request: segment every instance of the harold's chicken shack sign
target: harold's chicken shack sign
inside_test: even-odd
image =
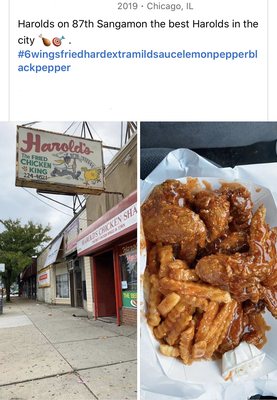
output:
[[[74,194],[78,193],[99,194],[104,190],[103,165],[102,142],[40,130],[19,126],[17,128],[17,157],[16,180],[16,186],[21,186],[35,188],[48,191],[60,193],[70,193]]]

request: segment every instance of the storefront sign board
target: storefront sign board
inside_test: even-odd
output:
[[[16,177],[16,186],[36,188],[42,191],[48,191],[54,193],[80,194],[84,193],[93,194],[100,194],[104,189],[103,159],[102,150],[102,143],[98,141],[86,139],[80,137],[65,135],[21,126],[17,126],[17,154]]]
[[[137,222],[137,203],[134,203],[121,212],[99,226],[78,241],[77,246],[77,250],[79,255],[85,254],[86,250],[96,248],[108,241],[120,236],[120,234],[127,233],[130,228],[136,226]]]
[[[38,287],[41,288],[49,287],[51,285],[50,280],[50,269],[48,268],[46,269],[44,269],[38,272]]]
[[[122,293],[122,297],[123,307],[130,308],[137,308],[137,292],[133,291],[123,291]]]

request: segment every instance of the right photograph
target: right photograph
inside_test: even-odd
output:
[[[160,399],[243,400],[250,399],[277,398],[277,233],[277,156],[276,152],[277,122],[141,122],[140,127],[141,146],[140,150],[141,194],[140,262],[141,284],[140,302],[141,306],[140,373],[141,399],[149,400]]]

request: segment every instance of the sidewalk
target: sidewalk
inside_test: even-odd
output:
[[[119,400],[136,399],[137,376],[136,371],[136,328],[128,326],[117,326],[116,324],[102,321],[92,321],[85,318],[84,310],[63,306],[54,306],[14,297],[11,304],[4,304],[4,313],[0,317],[0,400],[86,400],[95,399],[104,400],[108,399]]]

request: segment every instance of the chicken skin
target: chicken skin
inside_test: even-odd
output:
[[[221,188],[219,192],[226,196],[230,204],[230,211],[231,221],[230,226],[233,231],[238,231],[240,232],[248,229],[250,225],[252,217],[252,213],[253,205],[250,192],[243,186],[237,183],[224,183]]]
[[[225,238],[219,242],[218,247],[218,251],[219,253],[228,254],[233,254],[237,252],[243,252],[249,249],[248,238],[248,234],[247,236],[246,232],[242,231],[243,232],[232,232]]]
[[[217,194],[217,193],[206,190],[196,193],[193,203],[200,217],[204,222],[207,228],[209,237],[209,241],[213,241],[219,238],[227,232],[230,214],[230,204],[226,196]]]
[[[174,205],[182,207],[191,201],[193,197],[192,193],[190,189],[195,185],[195,180],[191,179],[186,184],[182,184],[180,181],[171,179],[172,180],[167,180],[161,184],[156,186],[151,194],[148,199],[147,202],[151,201],[161,203]]]

